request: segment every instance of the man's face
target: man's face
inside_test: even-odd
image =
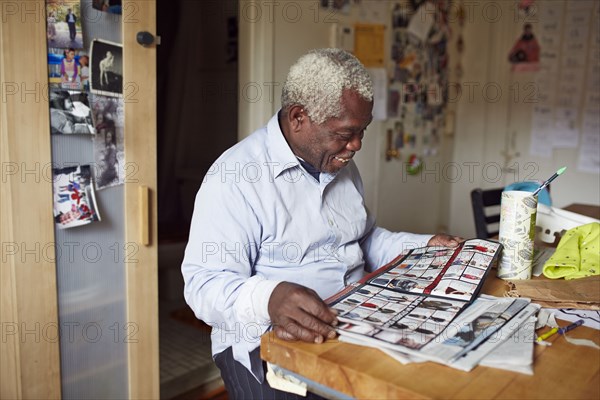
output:
[[[344,167],[361,147],[363,135],[366,128],[372,120],[372,114],[373,102],[364,100],[356,91],[344,90],[342,98],[342,114],[336,118],[331,118],[320,125],[314,123],[308,118],[304,121],[306,124],[295,145],[295,153],[321,172],[336,173]]]

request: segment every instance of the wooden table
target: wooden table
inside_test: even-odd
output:
[[[536,345],[534,352],[534,375],[532,376],[479,366],[467,373],[431,362],[403,365],[376,349],[331,340],[319,345],[300,342],[281,341],[271,331],[261,338],[261,358],[311,381],[355,398],[396,399],[401,398],[486,399],[600,399],[600,351],[591,348],[571,345],[560,335],[555,335],[548,339],[553,345],[548,347]],[[482,292],[502,297],[505,284],[491,271]],[[600,331],[585,327],[581,327],[569,333],[569,337],[590,339],[600,344]],[[565,209],[576,212],[581,210],[570,206]],[[598,206],[592,206],[591,210],[597,212]]]
[[[563,208],[565,210],[580,214],[594,218],[600,220],[600,206],[584,204],[575,203],[570,205]]]

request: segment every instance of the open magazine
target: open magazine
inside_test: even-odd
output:
[[[501,247],[500,243],[479,239],[472,239],[464,242],[456,248],[426,247],[411,250],[352,285],[327,300],[330,306],[338,311],[340,339],[393,350],[448,364],[456,361],[478,346],[513,319],[528,305],[529,301],[524,299],[498,299],[466,308],[477,296],[492,265],[496,263]],[[458,326],[453,322],[463,312],[468,319]]]

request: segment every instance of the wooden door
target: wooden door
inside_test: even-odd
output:
[[[127,323],[134,323],[138,333],[139,341],[130,343],[128,348],[129,390],[130,398],[141,399],[159,398],[159,384],[158,275],[157,179],[156,166],[157,161],[156,138],[156,45],[145,47],[137,43],[136,36],[138,32],[147,31],[156,36],[156,4],[154,0],[135,1],[123,0],[123,35],[125,118],[125,146],[126,158],[135,171],[135,176],[125,184],[125,239],[127,244],[133,243],[136,253],[134,260],[126,260],[127,314]]]
[[[1,333],[0,348],[0,398],[62,398],[61,387],[69,377],[61,373],[61,340],[65,340],[64,331],[60,333],[56,263],[56,247],[52,206],[52,163],[49,115],[45,1],[7,1],[1,3],[0,46],[0,231],[1,235],[0,304]],[[123,0],[123,67],[125,123],[125,153],[130,172],[124,188],[125,246],[135,250],[134,256],[125,258],[125,296],[127,323],[135,328],[135,338],[127,343],[127,385],[129,398],[159,398],[156,181],[156,46],[143,47],[136,42],[136,32],[147,31],[155,35],[156,17],[154,0],[135,1]]]

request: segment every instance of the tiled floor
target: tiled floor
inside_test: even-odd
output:
[[[161,399],[171,399],[198,388],[203,387],[209,392],[222,385],[219,371],[211,357],[210,333],[199,329],[170,317],[171,312],[186,306],[182,301],[159,301],[160,366]]]

